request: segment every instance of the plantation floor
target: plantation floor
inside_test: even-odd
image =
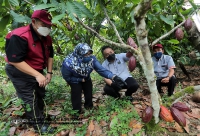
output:
[[[94,108],[86,111],[83,107],[83,113],[79,115],[79,119],[73,120],[75,118],[71,114],[71,112],[66,105],[70,102],[70,97],[69,93],[61,92],[65,99],[56,96],[51,103],[48,103],[46,109],[47,109],[48,119],[51,123],[51,127],[57,127],[56,132],[52,135],[61,136],[72,136],[76,135],[81,136],[105,136],[109,135],[116,136],[130,136],[135,135],[140,136],[184,136],[191,135],[200,136],[200,103],[196,103],[192,101],[192,94],[187,94],[178,101],[183,102],[190,107],[190,111],[182,112],[186,119],[186,126],[184,127],[181,126],[175,121],[171,123],[164,121],[161,118],[158,124],[155,124],[153,119],[150,123],[145,124],[141,120],[142,112],[147,106],[151,106],[151,101],[148,87],[145,78],[141,76],[137,76],[138,72],[137,70],[132,74],[136,76],[134,76],[140,84],[140,87],[137,92],[133,94],[134,101],[130,102],[124,95],[124,90],[121,91],[122,98],[119,100],[114,99],[103,94],[102,89],[103,91],[104,82],[95,74],[93,77],[94,94],[93,95]],[[190,67],[186,67],[186,68],[190,75],[191,80],[190,82],[178,67],[176,71],[177,83],[175,93],[186,87],[200,84],[200,67]],[[40,134],[34,132],[32,128],[22,124],[23,123],[14,124],[16,123],[10,123],[8,130],[8,135],[31,136],[35,136]],[[11,120],[24,118],[24,114],[20,115],[21,116],[15,114],[15,111],[21,111],[23,113],[21,106],[12,105],[3,110],[1,117],[1,121],[4,122]],[[162,95],[162,102],[168,99],[166,92],[166,88],[163,88],[165,94]],[[0,128],[5,131],[6,128],[1,126]],[[84,103],[84,96],[83,101]]]

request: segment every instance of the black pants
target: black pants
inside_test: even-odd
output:
[[[139,87],[138,83],[137,82],[133,77],[128,77],[125,81],[127,84],[127,86],[125,86],[121,89],[127,89],[125,93],[126,96],[131,96],[132,94],[132,93],[136,92]],[[116,90],[109,85],[107,83],[104,88],[104,92],[108,95],[112,96],[112,97],[116,98],[120,97],[119,90]]]
[[[163,79],[160,79],[156,80],[157,89],[159,93],[162,93],[161,87],[163,86],[167,86],[168,88],[168,96],[171,96],[173,94],[175,86],[176,86],[176,80],[175,76],[172,76],[169,81],[168,83],[162,83],[161,80]]]
[[[90,79],[85,82],[75,83],[71,83],[69,84],[71,88],[71,99],[73,110],[78,110],[79,113],[81,110],[81,105],[82,105],[81,101],[82,97],[81,98],[82,94],[82,90],[83,91],[85,100],[84,107],[87,108],[92,108],[93,106],[92,97],[92,93],[93,87],[91,79]]]
[[[13,66],[14,65],[7,64],[5,69],[8,76],[12,82],[16,90],[18,98],[22,99],[24,103],[23,105],[22,105],[25,111],[26,116],[29,121],[31,121],[33,126],[36,126],[36,120],[37,118],[37,122],[43,122],[44,118],[43,115],[44,107],[44,103],[43,99],[45,96],[45,88],[41,87],[39,87],[39,85],[35,78],[35,77],[29,75],[22,72]],[[27,111],[26,106],[29,105],[30,105],[31,111]],[[39,126],[42,124],[38,124]]]

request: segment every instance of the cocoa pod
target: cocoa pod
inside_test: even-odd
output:
[[[142,120],[145,124],[146,123],[150,122],[153,116],[153,108],[149,106],[147,107],[143,110],[142,116]]]
[[[72,26],[71,28],[70,24],[67,23],[66,26],[68,30],[68,31],[72,31]]]
[[[188,18],[185,22],[184,25],[185,30],[188,31],[192,28],[192,24],[193,24],[191,19]]]
[[[183,39],[184,35],[184,33],[181,28],[177,28],[175,34],[176,39],[180,41],[181,40]]]
[[[186,120],[184,115],[177,109],[173,107],[171,107],[170,110],[173,117],[176,122],[181,126],[186,126]]]
[[[75,34],[74,36],[75,40],[79,40],[79,38],[78,34]]]
[[[200,103],[200,91],[198,91],[194,93],[192,97],[192,101],[199,103]]]
[[[56,50],[58,52],[56,53],[61,53],[61,49],[59,45]]]
[[[161,105],[160,106],[160,111],[159,116],[164,120],[168,122],[173,122],[173,118],[171,113],[170,110],[168,110],[165,106]]]
[[[129,58],[128,67],[130,72],[132,72],[136,67],[136,60],[134,56],[132,56]]]
[[[127,52],[126,55],[126,57],[130,58],[130,57],[134,55],[130,52]]]
[[[190,109],[187,105],[181,102],[177,102],[175,103],[171,106],[181,111],[189,111]]]
[[[127,44],[131,46],[132,46],[132,47],[137,49],[137,45],[134,40],[130,37],[127,39]]]

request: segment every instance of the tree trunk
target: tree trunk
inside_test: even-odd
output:
[[[196,49],[197,49],[199,53],[200,51],[200,33],[197,28],[195,23],[193,21],[192,27],[188,32],[187,30],[188,37],[189,35],[189,40],[193,45],[195,48]]]
[[[138,6],[134,9],[135,28],[137,40],[140,48],[138,48],[139,51],[138,56],[138,60],[140,63],[144,71],[145,76],[147,80],[148,84],[151,94],[152,106],[154,110],[154,113],[155,123],[158,123],[159,121],[160,104],[159,100],[160,96],[158,93],[156,85],[156,77],[154,73],[153,63],[151,57],[151,55],[147,38],[147,34],[145,19],[146,12],[150,9],[152,1],[153,0],[142,0]]]

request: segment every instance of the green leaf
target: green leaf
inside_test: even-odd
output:
[[[51,8],[47,11],[52,12],[50,11],[55,11],[59,8]]]
[[[141,0],[134,0],[130,2],[134,3],[133,4],[137,5]]]
[[[69,2],[69,1],[65,4],[67,5],[67,9],[66,7],[68,13],[70,17],[74,22],[78,22],[78,21],[74,16],[74,14],[80,18],[81,18],[81,12],[79,8],[73,3],[75,2]]]
[[[171,39],[167,41],[170,43],[173,44],[179,44],[179,41],[175,39]]]
[[[156,22],[155,24],[155,28],[154,26],[153,30],[156,36],[160,36],[161,32],[161,26],[159,22]]]
[[[53,17],[52,22],[53,23],[55,23],[66,16],[65,15],[64,13]]]
[[[34,10],[46,9],[51,7],[55,7],[57,5],[53,4],[39,4],[41,5],[36,5],[34,8]]]
[[[134,10],[132,10],[130,14],[131,18],[131,21],[133,24],[134,20]]]
[[[189,64],[190,62],[190,58],[186,57],[187,56],[183,56],[180,58],[180,62],[182,62],[185,66],[185,64]]]
[[[192,0],[189,0],[189,2],[195,10],[198,8],[196,4],[193,3]]]
[[[87,16],[90,18],[93,18],[93,14],[87,9],[89,8],[86,8],[86,6],[78,2],[74,1],[73,4],[74,2],[75,6],[77,6],[79,9],[81,11]]]
[[[43,3],[47,4],[47,0],[43,0]]]
[[[160,15],[160,19],[166,23],[172,26],[174,26],[174,21],[172,16],[165,17],[162,15]]]
[[[15,22],[23,23],[27,23],[30,22],[30,18],[26,16],[21,15],[16,13],[12,10],[11,9],[10,13],[13,18]]]
[[[5,29],[7,24],[8,24],[10,19],[10,15],[5,15],[7,16],[4,16],[0,21],[1,26],[0,24],[0,30],[1,32]]]
[[[9,0],[10,5],[13,6],[19,6],[19,4],[18,0]]]

